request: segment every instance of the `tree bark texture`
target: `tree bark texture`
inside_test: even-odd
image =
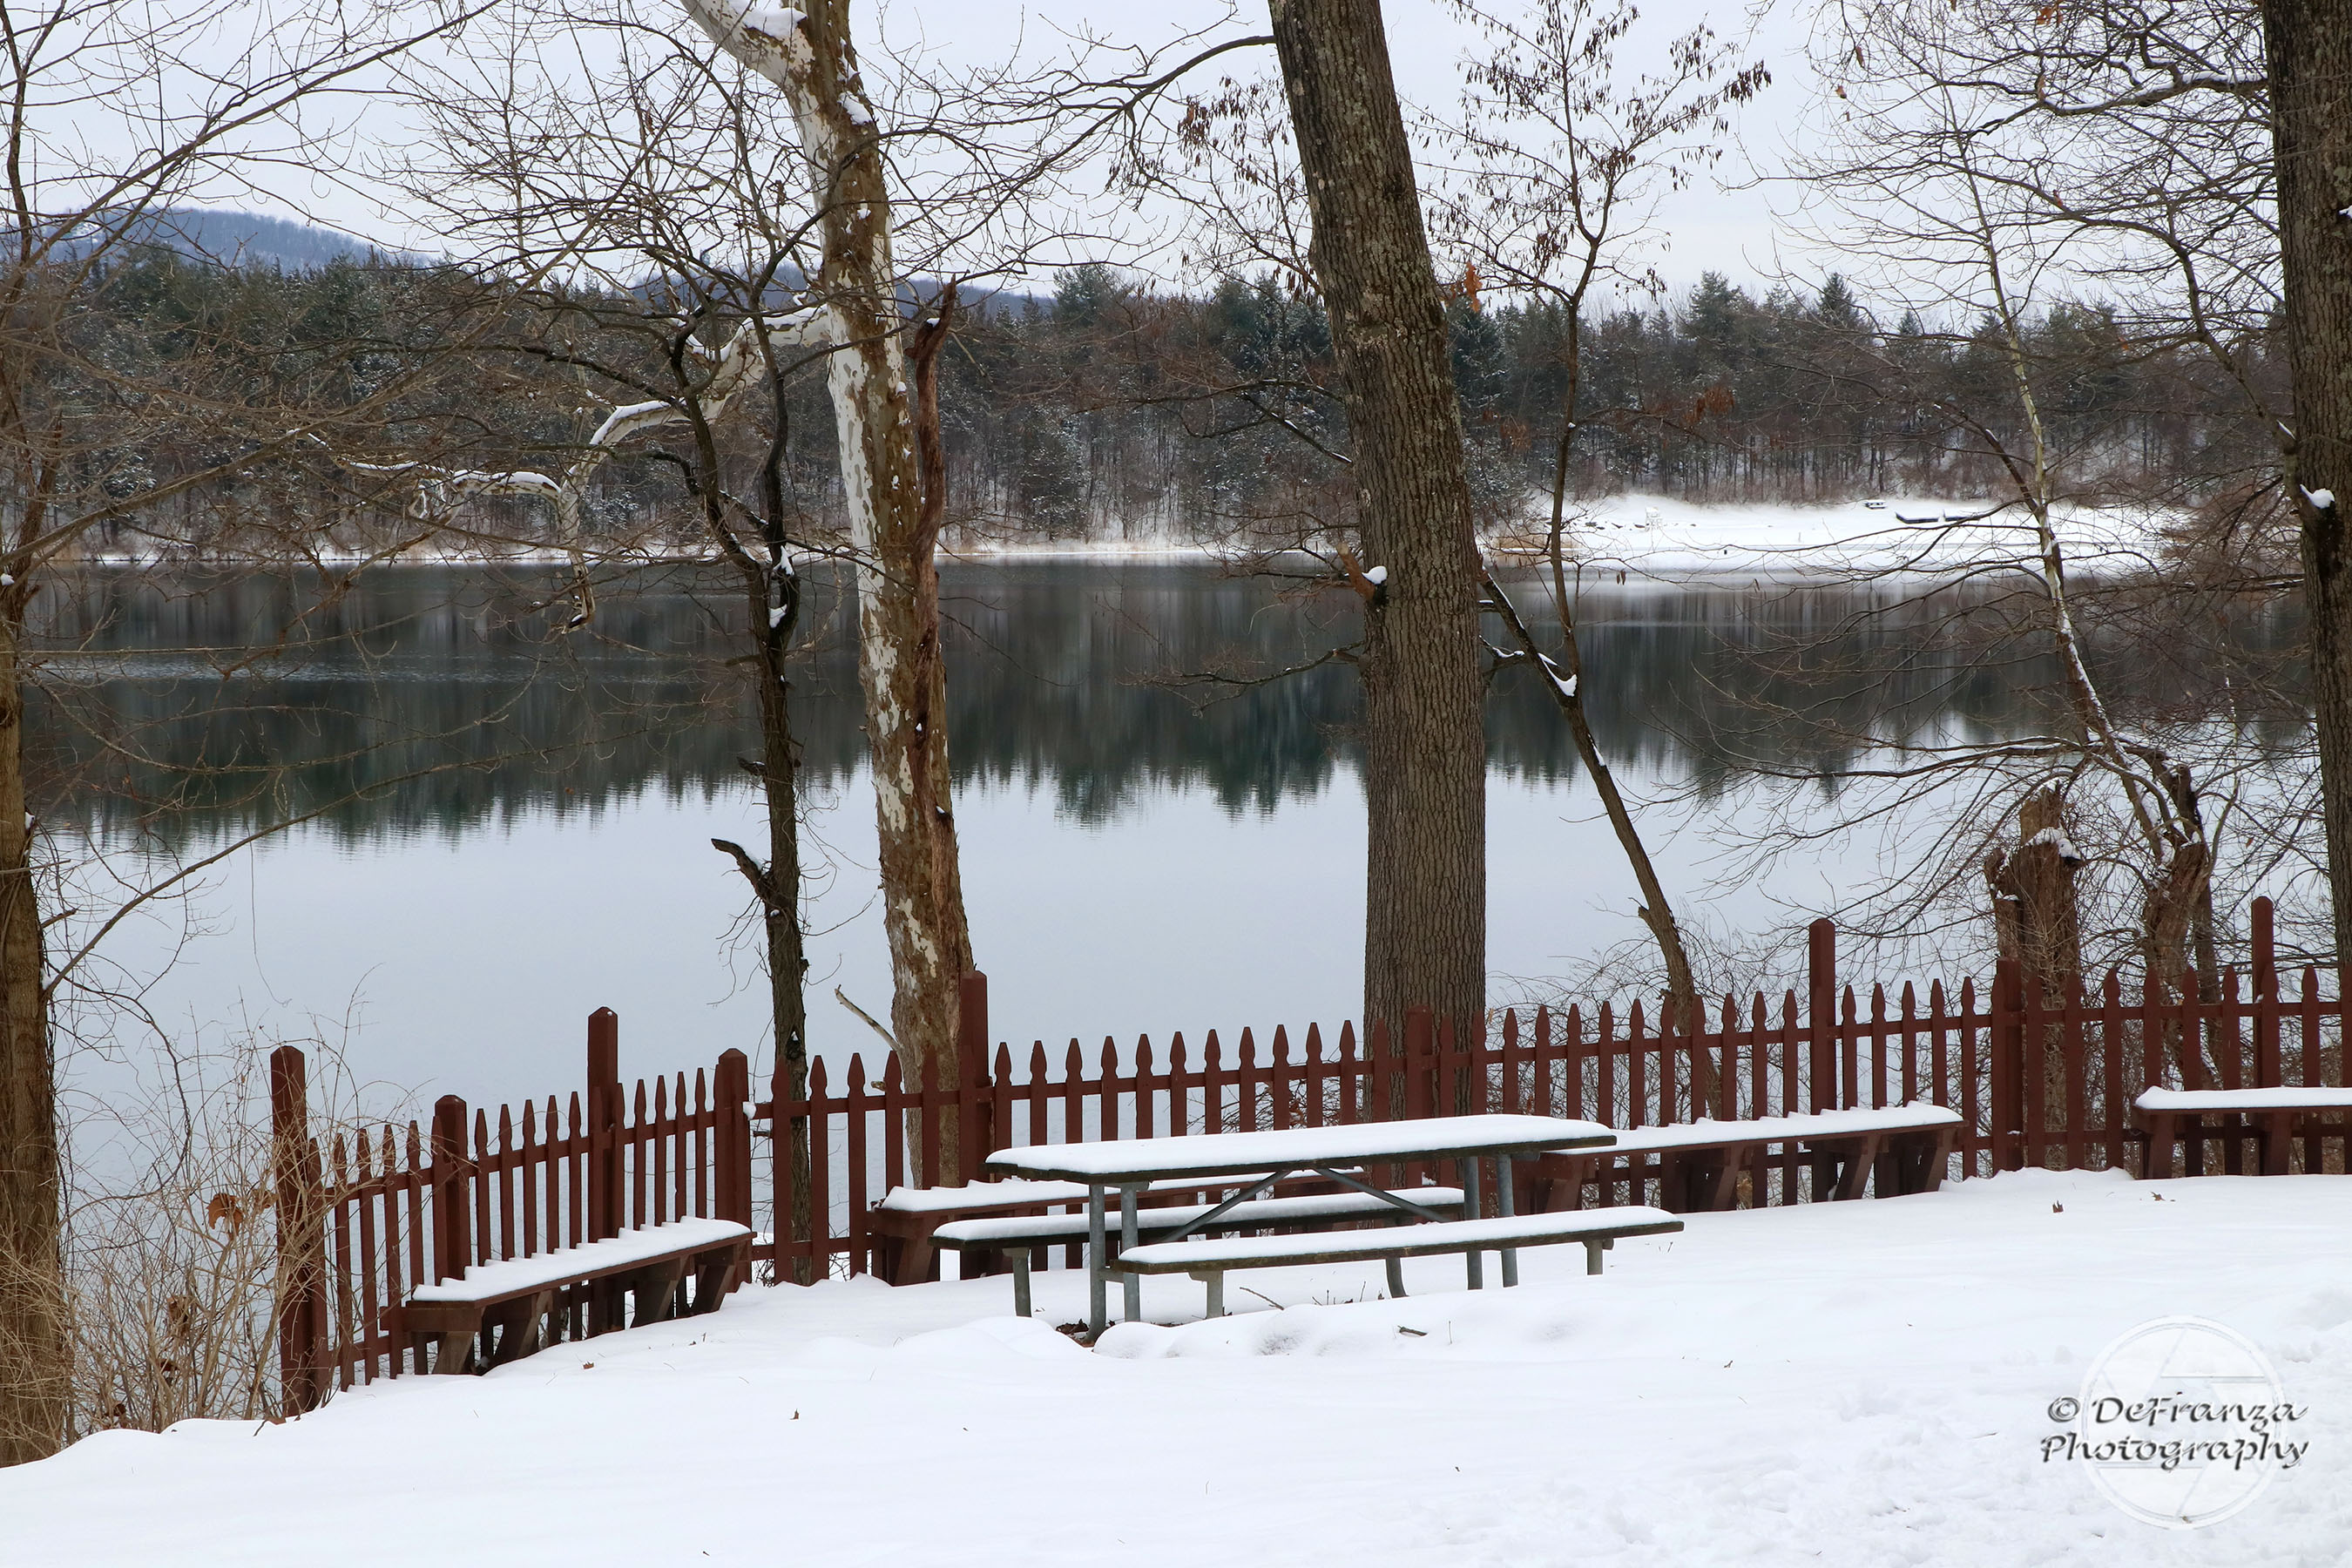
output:
[[[1365,1024],[1387,1020],[1397,1041],[1407,1007],[1424,1005],[1474,1038],[1484,1019],[1486,969],[1486,781],[1478,558],[1445,328],[1377,0],[1272,0],[1272,21],[1313,222],[1310,258],[1342,371],[1364,560],[1386,577],[1368,601],[1360,675],[1363,685],[1367,853]]]
[[[761,867],[736,844],[713,839],[714,846],[733,856],[761,905],[771,990],[772,1028],[776,1050],[772,1092],[778,1101],[804,1099],[807,1092],[807,1030],[804,989],[804,936],[799,922],[801,876],[797,839],[797,755],[791,726],[788,658],[800,608],[797,582],[786,578],[786,604],[773,605],[775,574],[747,561],[740,564],[752,626],[765,630],[756,665],[762,744],[756,773],[761,784],[768,825],[768,863]],[[787,1212],[774,1216],[782,1237],[806,1240],[812,1234],[809,1139],[805,1121],[794,1121],[788,1143],[776,1149],[776,1157],[788,1163],[776,1190],[792,1194]],[[798,1258],[793,1268],[794,1283],[813,1283],[816,1274],[810,1258]]]
[[[823,266],[810,290],[826,313],[834,349],[826,364],[857,571],[860,668],[875,793],[884,915],[894,974],[892,1027],[903,1070],[919,1084],[952,1080],[958,981],[973,964],[962,900],[950,784],[934,547],[938,527],[924,501],[881,142],[850,41],[847,0],[812,0],[803,12],[724,0],[684,0],[688,13],[728,50],[783,90],[794,116],[820,220]],[[954,1117],[937,1129],[939,1172],[952,1181],[962,1164]]]
[[[2036,791],[2021,804],[2019,815],[2019,845],[2012,853],[1995,847],[1987,858],[1985,871],[1993,900],[1999,957],[2017,961],[2025,975],[2038,980],[2052,1005],[2058,1005],[2080,979],[2082,969],[2080,923],[2074,879],[2081,862],[2063,832],[2062,795],[2053,789]]]
[[[2284,444],[2285,489],[2299,516],[2329,880],[2337,953],[2352,953],[2352,539],[2347,539],[2345,507],[2352,501],[2352,220],[2341,216],[2352,203],[2352,0],[2263,0],[2284,282],[2284,324],[2293,391],[2293,432]]]
[[[55,1454],[64,1442],[70,1361],[62,1275],[60,1161],[37,891],[32,877],[22,757],[23,680],[20,648],[25,592],[15,586],[0,592],[0,1466],[25,1462]]]
[[[2019,809],[2019,847],[2006,855],[1997,847],[1988,856],[1985,869],[1993,900],[1999,957],[2017,963],[2023,985],[2039,987],[2042,1005],[2055,1011],[2080,989],[2082,972],[2079,908],[2074,880],[2082,862],[2063,830],[2063,796],[2054,788],[2029,795]],[[2039,1043],[2042,1078],[2042,1100],[2045,1130],[2061,1129],[2065,1125],[2067,1056],[2064,1029],[2053,1022]]]

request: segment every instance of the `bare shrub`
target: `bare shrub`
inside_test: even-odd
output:
[[[269,1420],[281,1414],[276,1323],[294,1292],[298,1259],[319,1255],[320,1236],[282,1237],[276,1199],[268,1058],[279,1041],[249,1032],[193,1053],[165,1052],[160,1076],[112,1078],[84,1087],[66,1133],[72,1158],[64,1241],[64,1311],[71,1358],[63,1442],[116,1427],[159,1431],[185,1419]],[[319,1037],[299,1041],[310,1058],[314,1092],[325,1086],[324,1104],[345,1107],[357,1101],[333,1045]],[[0,1342],[0,1381],[37,1363]],[[312,1133],[331,1132],[331,1118],[313,1117]],[[314,1229],[320,1221],[314,1206],[301,1223]]]

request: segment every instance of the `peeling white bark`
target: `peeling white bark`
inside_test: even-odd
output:
[[[835,347],[826,365],[859,590],[859,650],[880,848],[880,874],[894,977],[892,1029],[904,1068],[919,1082],[935,1071],[953,1072],[957,982],[971,965],[950,792],[934,563],[935,514],[925,507],[880,139],[848,36],[846,0],[815,0],[808,12],[740,0],[679,0],[688,15],[729,55],[782,90],[797,128],[824,244],[821,274],[811,289]],[[940,1129],[942,1178],[961,1179],[952,1123]]]

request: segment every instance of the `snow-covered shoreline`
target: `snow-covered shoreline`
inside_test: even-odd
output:
[[[1974,522],[1992,503],[1970,498],[1892,498],[1812,505],[1696,503],[1656,495],[1630,494],[1581,504],[1570,533],[1573,562],[1587,580],[1705,578],[1718,576],[1814,579],[1886,574],[1945,574],[1997,561],[2030,562],[2032,531],[2021,512]],[[1045,562],[1212,563],[1246,555],[1243,545],[1160,536],[1067,540],[957,538],[952,532],[937,552],[941,563]],[[2055,524],[2073,564],[2085,572],[2141,570],[2147,566],[2172,515],[2135,510],[2060,509]],[[378,562],[364,552],[318,552],[317,563],[331,568],[562,567],[571,564],[568,553],[553,547],[493,552],[444,548],[413,550]],[[1534,563],[1546,528],[1533,519],[1482,540],[1490,560],[1505,567]],[[595,560],[599,570],[682,565],[687,558],[632,552]],[[152,566],[162,558],[128,552],[85,556],[77,565],[121,568]],[[232,570],[249,561],[174,557],[191,569]]]

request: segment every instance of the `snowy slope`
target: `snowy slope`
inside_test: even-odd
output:
[[[401,1380],[279,1427],[193,1424],[163,1436],[111,1434],[0,1477],[0,1563],[39,1564],[882,1563],[1048,1564],[2339,1564],[2352,1556],[2352,1261],[2344,1246],[2352,1178],[2203,1179],[2142,1185],[2111,1175],[2027,1173],[1906,1199],[1694,1217],[1683,1236],[1621,1243],[1603,1279],[1582,1278],[1580,1247],[1525,1254],[1522,1289],[1465,1294],[1457,1259],[1408,1263],[1409,1301],[1376,1300],[1378,1265],[1235,1276],[1229,1321],[1117,1328],[1090,1353],[1042,1325],[1009,1320],[1004,1279],[894,1290],[865,1281],[745,1292],[717,1317],[562,1348],[479,1379]],[[2100,1347],[2137,1322],[2181,1311],[2213,1317],[2252,1338],[2274,1363],[2314,1452],[2235,1518],[2199,1532],[2163,1531],[2121,1514],[2078,1471],[2040,1458],[2052,1399],[2075,1391]],[[1197,1315],[1200,1287],[1180,1279],[1146,1282],[1146,1310],[1165,1322]],[[1082,1281],[1059,1270],[1038,1278],[1041,1312],[1076,1317]]]

